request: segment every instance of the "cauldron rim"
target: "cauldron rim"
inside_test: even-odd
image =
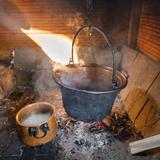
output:
[[[125,81],[123,85],[120,87],[119,88],[105,91],[93,91],[89,90],[79,89],[72,87],[66,85],[58,79],[56,75],[56,71],[53,71],[53,78],[57,84],[63,87],[74,91],[86,93],[91,94],[102,94],[111,93],[118,92],[122,89],[125,88],[128,82],[127,76],[121,72],[117,70],[116,71],[116,76],[117,74],[121,75],[122,78],[123,76],[124,81]],[[74,64],[72,65],[67,65],[64,67],[71,67],[75,66],[76,68],[76,66],[81,67],[99,67],[99,68],[111,71],[113,71],[113,68],[109,67],[110,66],[98,65],[86,65]]]

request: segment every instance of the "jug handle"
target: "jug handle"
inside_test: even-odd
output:
[[[69,64],[74,64],[74,47],[75,41],[79,33],[85,28],[90,28],[88,29],[92,28],[98,32],[103,36],[112,52],[112,66],[113,70],[112,79],[112,83],[113,89],[117,89],[119,88],[118,83],[116,80],[115,73],[116,75],[115,60],[115,51],[109,39],[105,34],[104,31],[103,31],[99,28],[95,26],[88,24],[83,26],[76,32],[76,33],[73,39],[71,51],[71,56],[69,60]]]
[[[40,138],[44,138],[47,134],[47,132],[49,129],[48,125],[46,122],[44,125],[43,123],[40,127],[40,130],[42,130],[43,134],[42,136],[37,136],[38,134],[38,129],[39,131],[38,127],[29,127],[28,131],[29,135],[29,136],[33,137],[32,136],[38,139]]]

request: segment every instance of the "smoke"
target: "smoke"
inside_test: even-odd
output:
[[[25,28],[29,28],[29,26],[26,20],[26,19],[23,14],[16,6],[13,2],[12,0],[12,2],[7,0],[3,1],[1,0],[0,3],[0,26],[2,26],[5,30],[13,32],[21,32],[20,29],[21,27]],[[13,13],[12,11],[14,10],[15,12]]]
[[[80,27],[84,25],[84,19],[82,13],[78,12],[74,15],[72,16],[70,16],[67,20],[67,26],[71,27],[70,28],[78,30]]]
[[[16,48],[15,51],[14,64],[14,68],[16,72],[16,76],[17,86],[27,87],[31,86],[39,95],[39,99],[42,99],[44,95],[47,91],[55,89],[57,86],[52,76],[53,72],[53,66],[54,64],[40,48]]]
[[[92,46],[93,47],[79,47],[79,50],[76,52],[78,52],[79,62],[84,65],[88,65],[93,64],[102,65],[111,67],[113,66],[112,61],[113,58],[111,50],[109,48],[105,48]],[[121,57],[121,52],[118,52],[118,50],[115,54],[115,60],[116,62],[115,67],[118,68],[119,68]]]
[[[71,66],[61,68],[61,69],[55,71],[55,76],[58,82],[68,87],[82,90],[91,91],[104,91],[111,90],[112,88],[112,72],[101,67],[82,67],[78,65],[74,66],[71,65]]]

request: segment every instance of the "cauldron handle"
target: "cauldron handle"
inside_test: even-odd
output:
[[[87,24],[89,25],[85,25],[80,28],[75,35],[73,39],[71,53],[71,58],[70,56],[69,64],[74,64],[74,47],[75,41],[78,35],[83,29],[88,27],[91,28],[92,28],[97,31],[103,36],[112,52],[112,65],[113,69],[112,80],[113,89],[115,89],[119,88],[118,83],[116,80],[115,73],[116,75],[115,60],[115,52],[113,47],[109,39],[101,29],[95,26],[91,25]]]

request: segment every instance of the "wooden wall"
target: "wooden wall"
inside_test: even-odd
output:
[[[34,48],[38,47],[38,45],[25,35],[20,28],[27,29],[33,28],[41,31],[33,31],[29,34],[51,34],[49,33],[58,34],[62,34],[72,39],[77,29],[81,26],[87,21],[86,6],[86,0],[0,0],[0,59],[6,58],[10,52],[14,48],[21,48],[25,47]],[[91,21],[97,26],[101,27],[108,34],[115,46],[120,46],[126,43],[127,36],[128,32],[128,25],[130,10],[130,0],[102,0],[98,1],[94,0],[94,12],[91,17]],[[98,36],[95,36],[95,45],[97,45],[99,39]],[[83,45],[89,44],[83,38]]]
[[[160,1],[158,0],[143,0],[143,3],[141,16],[139,32],[137,44],[138,49],[147,55],[159,61],[160,59]]]
[[[145,137],[151,136],[160,133],[160,123],[159,119],[160,107],[160,97],[159,99],[160,91],[160,63],[152,59],[138,51],[124,46],[124,50],[123,65],[122,67],[128,75],[128,83],[126,87],[120,92],[121,97],[124,103],[125,109],[129,115],[130,118],[135,125],[135,126],[142,134]]]

